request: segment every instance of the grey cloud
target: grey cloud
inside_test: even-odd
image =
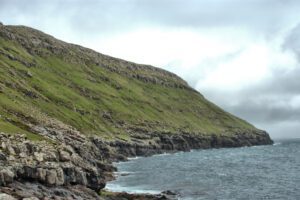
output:
[[[219,105],[220,105],[226,110],[257,125],[262,128],[272,131],[271,134],[277,137],[282,137],[282,132],[287,132],[287,128],[289,131],[289,137],[299,137],[300,135],[297,128],[293,130],[290,126],[291,122],[294,127],[300,127],[300,107],[295,107],[290,103],[293,98],[300,96],[300,63],[292,70],[287,72],[277,71],[273,71],[273,75],[268,79],[264,80],[256,85],[249,87],[235,93],[228,93],[213,91],[201,91],[210,99]],[[277,126],[277,129],[273,128]]]
[[[275,97],[275,98],[268,101],[264,99],[258,102],[253,101],[253,99],[249,98],[248,99],[248,100],[241,101],[238,105],[229,107],[228,108],[232,112],[240,116],[242,116],[250,120],[255,123],[260,123],[262,122],[270,124],[285,121],[296,121],[300,123],[300,110],[295,109],[287,103],[287,102],[280,106],[276,105],[277,104],[273,102],[279,101],[280,97]]]
[[[280,119],[289,118],[287,113],[291,113],[290,117],[297,115],[300,121],[300,110],[294,110],[289,104],[290,100],[294,97],[300,94],[300,63],[297,67],[290,71],[286,72],[277,71],[273,71],[273,75],[270,78],[250,87],[246,88],[233,94],[229,95],[229,98],[232,99],[238,100],[239,103],[234,104],[230,106],[230,99],[225,99],[228,102],[222,101],[227,95],[221,92],[217,94],[213,91],[204,91],[210,98],[214,99],[222,104],[232,111],[239,114],[243,113],[247,113],[250,119],[254,119],[258,116],[262,116],[264,115],[266,119],[272,121],[272,117],[277,120],[281,116],[285,116]]]
[[[284,44],[282,46],[284,50],[290,50],[294,52],[297,56],[300,61],[300,58],[300,27],[300,23],[294,27],[290,32],[290,33],[286,38]]]
[[[205,59],[203,59],[199,65],[204,66],[207,68],[219,65],[221,63],[223,63],[236,57],[237,57],[243,52],[244,48],[243,48],[218,56],[214,57],[214,59],[209,58]],[[194,69],[196,70],[192,73],[188,73],[184,75],[185,79],[188,80],[188,81],[191,86],[195,88],[199,80],[204,79],[206,75],[201,72],[202,69]],[[165,67],[170,71],[177,73],[176,70],[177,66],[179,66],[183,64],[179,62],[171,62]]]
[[[268,130],[269,133],[271,133],[271,136],[276,139],[281,138],[299,138],[300,123],[299,122],[295,122],[283,121],[284,122],[273,123],[272,125],[266,124],[257,124],[257,126],[263,129]]]
[[[259,25],[261,29],[264,26],[274,26],[287,16],[286,13],[292,14],[290,12],[296,11],[295,7],[299,7],[298,1],[258,0],[247,1],[231,0],[220,1],[216,0],[202,1],[192,0],[188,1],[178,0],[173,0],[161,1],[155,0],[153,1],[136,1],[137,5],[137,11],[139,16],[143,16],[146,18],[177,25],[204,26],[244,25],[251,25],[255,26]],[[277,23],[270,23],[275,22]]]
[[[260,32],[270,34],[278,30],[287,23],[294,22],[299,14],[300,2],[295,0],[286,1],[278,0],[248,0],[244,1],[236,0],[208,0],[204,1],[192,0],[187,1],[181,0],[112,0],[108,1],[104,0],[88,0],[84,1],[74,0],[55,0],[51,1],[23,0],[1,0],[0,16],[4,22],[13,22],[13,19],[26,18],[37,23],[47,23],[48,20],[52,21],[67,21],[66,26],[70,26],[71,29],[88,34],[112,31],[117,32],[134,28],[149,26],[162,26],[181,27],[204,28],[211,28],[223,26],[242,26],[250,29],[256,32]]]
[[[281,69],[281,70],[274,68],[270,77],[261,81],[255,85],[252,84],[250,87],[244,87],[241,91],[225,93],[222,88],[218,91],[205,90],[201,91],[211,100],[230,112],[245,119],[261,128],[264,128],[270,131],[273,136],[278,137],[299,137],[300,123],[300,107],[291,106],[291,100],[296,97],[300,98],[300,23],[290,31],[282,45],[282,51],[289,51],[293,53],[298,60],[298,63],[291,70]]]

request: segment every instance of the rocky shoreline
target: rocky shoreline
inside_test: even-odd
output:
[[[155,133],[149,134],[140,134],[129,142],[123,140],[105,141],[96,136],[90,137],[85,136],[74,130],[66,132],[59,130],[44,129],[43,134],[48,136],[53,139],[48,141],[34,142],[30,141],[23,135],[8,135],[0,132],[0,139],[1,143],[0,152],[0,192],[5,194],[0,194],[0,199],[9,199],[2,196],[6,194],[17,199],[86,199],[166,199],[170,198],[162,194],[157,196],[149,195],[131,195],[124,193],[116,193],[108,195],[98,195],[105,186],[106,182],[113,179],[113,173],[117,170],[112,164],[113,161],[125,161],[128,157],[143,156],[148,156],[159,153],[181,151],[188,151],[195,149],[248,146],[257,145],[264,145],[273,143],[268,134],[262,131],[237,133],[231,136],[198,136],[189,134],[173,135]]]

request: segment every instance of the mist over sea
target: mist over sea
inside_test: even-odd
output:
[[[274,145],[224,149],[195,150],[191,152],[181,152],[173,154],[157,155],[145,158],[132,159],[128,162],[115,163],[119,170],[117,179],[107,184],[107,189],[114,191],[124,191],[132,193],[158,193],[162,191],[169,190],[177,192],[181,199],[222,199],[226,200],[233,199],[300,199],[300,139],[291,139],[287,140],[277,140]]]

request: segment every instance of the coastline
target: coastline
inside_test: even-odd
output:
[[[165,157],[157,156],[130,161],[128,164],[124,163],[116,166],[120,171],[136,172],[129,176],[119,177],[120,179],[114,182],[115,184],[124,187],[128,186],[128,190],[125,191],[137,189],[156,190],[169,190],[177,192],[182,199],[198,199],[197,197],[205,199],[215,198],[216,199],[230,199],[235,196],[238,199],[246,197],[251,199],[251,195],[257,199],[268,197],[272,199],[282,199],[291,197],[295,198],[300,195],[297,186],[298,175],[297,173],[299,160],[297,156],[299,152],[299,140],[293,139],[287,139],[281,142],[276,140],[274,145],[255,146],[251,147],[245,147],[234,149],[227,148],[219,149],[199,150],[189,153],[180,153],[177,155],[169,155]],[[289,179],[289,187],[283,183]],[[291,170],[287,172],[283,170],[287,168]],[[262,185],[265,189],[261,191]]]
[[[156,154],[149,156],[144,157],[144,156],[129,157],[126,161],[121,161],[113,162],[113,165],[116,169],[115,173],[114,171],[113,173],[114,179],[106,183],[106,187],[102,190],[112,193],[126,193],[129,195],[153,195],[153,197],[158,197],[156,196],[161,195],[165,192],[172,192],[174,196],[170,198],[174,199],[177,199],[177,195],[174,191],[168,190],[149,190],[145,188],[144,189],[140,188],[134,188],[128,189],[128,187],[126,186],[122,186],[111,182],[115,181],[117,179],[121,176],[129,176],[135,173],[136,172],[126,171],[119,171],[119,169],[118,165],[124,163],[130,162],[139,159],[150,157],[158,157],[178,154],[181,153],[186,153],[198,151],[203,150],[211,150],[228,149],[228,147],[221,147],[219,148],[199,149],[192,149],[189,151],[177,151],[169,153],[163,152],[165,153]],[[265,146],[263,145],[252,145],[254,146],[250,146],[232,147],[235,148],[253,148],[261,146]],[[280,142],[276,141],[271,144],[274,146],[282,144]]]
[[[103,190],[107,182],[114,179],[113,173],[118,170],[113,166],[113,162],[125,161],[136,157],[157,155],[163,153],[173,153],[181,151],[185,152],[195,149],[223,148],[273,144],[273,142],[265,131],[260,131],[253,133],[242,133],[236,134],[231,137],[225,136],[197,136],[189,134],[183,135],[178,135],[154,134],[150,137],[156,138],[155,143],[145,143],[144,139],[136,139],[131,143],[120,140],[112,141],[104,141],[98,137],[86,137],[78,134],[75,138],[73,133],[58,135],[62,137],[56,137],[56,144],[52,145],[42,142],[37,143],[29,141],[25,137],[20,135],[9,136],[0,133],[4,158],[1,166],[0,177],[5,177],[0,179],[0,192],[5,193],[20,199],[33,196],[39,198],[45,196],[60,197],[77,196],[84,199],[128,199],[132,198],[153,199],[174,199],[174,194],[169,191],[157,195],[145,194],[111,193]],[[96,195],[100,190],[100,196]]]

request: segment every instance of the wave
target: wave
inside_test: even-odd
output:
[[[128,160],[135,160],[140,158],[144,158],[141,156],[137,156],[135,157],[129,157]]]
[[[105,188],[107,190],[113,192],[125,192],[131,194],[159,194],[163,191],[153,190],[149,190],[141,189],[133,187],[129,187],[118,185],[112,183],[108,183]]]
[[[113,173],[116,178],[124,176],[129,176],[133,174],[135,174],[135,172],[129,172],[124,171],[120,172],[115,172]]]
[[[169,153],[163,152],[165,153],[157,154],[153,155],[153,157],[158,157],[162,156],[171,155],[171,153]]]

